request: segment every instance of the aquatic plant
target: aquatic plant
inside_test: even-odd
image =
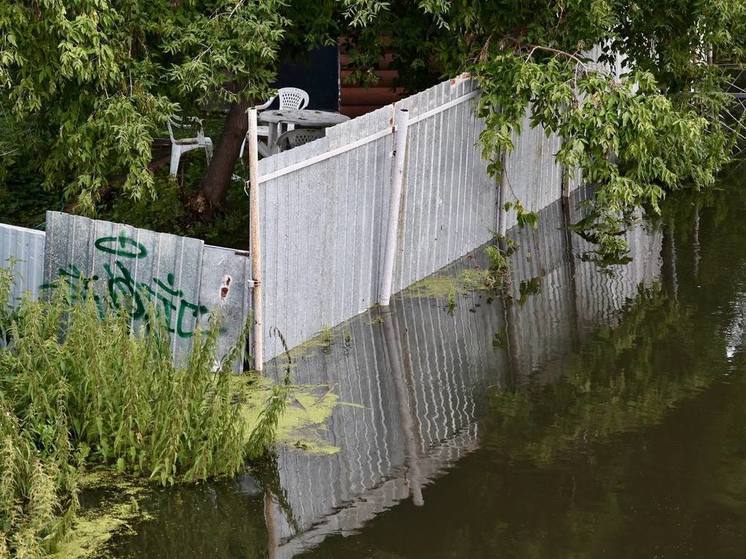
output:
[[[5,307],[12,280],[10,272],[0,270],[1,326],[7,345],[0,353],[0,557],[38,557],[51,550],[67,530],[77,510],[77,475],[82,468],[105,468],[166,484],[233,475],[244,467],[246,457],[259,457],[271,444],[286,395],[286,386],[276,388],[253,433],[240,413],[239,381],[230,368],[240,353],[240,339],[216,372],[213,368],[218,331],[217,320],[194,337],[193,349],[183,365],[173,365],[169,335],[154,313],[141,331],[132,333],[128,313],[101,312],[91,296],[75,304],[62,288],[48,301],[24,301],[12,315]]]

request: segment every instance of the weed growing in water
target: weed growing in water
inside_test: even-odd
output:
[[[496,236],[495,244],[486,247],[485,252],[489,260],[489,273],[486,286],[488,290],[497,291],[505,282],[509,276],[510,263],[509,258],[514,254],[517,249],[517,245],[513,240],[500,236]]]
[[[219,325],[214,321],[206,331],[195,333],[192,353],[183,367],[173,365],[168,334],[153,313],[147,329],[135,335],[130,330],[130,317],[125,313],[107,313],[102,318],[92,296],[77,304],[70,301],[67,290],[59,288],[51,301],[25,301],[12,314],[6,306],[12,282],[10,271],[0,269],[0,331],[7,346],[0,350],[0,557],[39,557],[50,551],[69,527],[77,510],[77,476],[82,468],[106,467],[166,484],[198,481],[213,477],[234,475],[243,468],[246,457],[258,457],[269,448],[286,398],[287,384],[276,388],[253,433],[241,418],[231,367],[238,355],[243,335],[217,372],[212,370]]]

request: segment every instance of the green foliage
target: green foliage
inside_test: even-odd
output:
[[[491,171],[500,173],[499,154],[512,148],[512,133],[518,129],[527,105],[531,105],[533,123],[559,135],[564,142],[556,157],[567,169],[578,169],[583,180],[598,186],[592,208],[582,225],[606,256],[626,252],[626,243],[621,234],[637,208],[644,207],[656,213],[660,212],[660,202],[666,193],[690,184],[699,189],[713,185],[716,174],[727,160],[729,153],[729,134],[719,123],[716,113],[704,113],[691,104],[691,99],[675,98],[662,94],[653,76],[646,72],[633,71],[618,80],[610,75],[583,69],[585,62],[558,55],[545,62],[528,61],[518,54],[507,54],[488,59],[478,65],[478,75],[485,92],[480,109],[488,124],[481,138],[485,154],[493,160]]]
[[[520,200],[516,200],[515,202],[508,202],[504,204],[504,208],[506,211],[515,210],[517,219],[517,224],[523,228],[529,227],[535,229],[538,227],[538,215],[534,212],[527,211]]]
[[[724,94],[726,72],[711,61],[742,64],[746,45],[746,4],[740,0],[551,0],[492,0],[481,2],[430,0],[317,0],[243,0],[7,0],[0,5],[0,184],[25,185],[24,176],[41,177],[56,201],[61,193],[83,213],[122,199],[153,201],[156,193],[185,207],[189,192],[172,198],[167,182],[156,179],[150,169],[152,138],[164,135],[165,120],[174,112],[190,113],[220,108],[229,102],[263,100],[270,94],[280,60],[319,44],[335,44],[341,35],[357,68],[350,79],[368,84],[375,77],[373,70],[382,52],[391,52],[402,85],[412,91],[467,70],[479,80],[483,94],[478,108],[487,125],[479,141],[496,177],[530,107],[531,125],[559,135],[563,142],[557,158],[574,178],[597,186],[595,202],[582,227],[604,256],[617,257],[627,250],[621,232],[640,208],[656,213],[666,193],[690,186],[699,190],[710,187],[717,172],[728,159],[734,135],[721,117],[733,99]],[[535,217],[514,201],[521,225],[535,226]],[[625,56],[621,76],[611,71],[619,52]],[[598,46],[600,59],[592,62],[585,54]]]
[[[12,151],[11,158],[1,164],[6,168],[32,155],[48,189],[64,185],[67,198],[77,200],[81,211],[92,212],[100,199],[113,189],[135,199],[154,192],[153,176],[149,169],[153,137],[162,136],[167,117],[180,110],[191,111],[215,102],[268,97],[274,80],[279,48],[288,21],[282,14],[283,3],[278,0],[251,2],[231,0],[175,2],[168,0],[145,1],[105,0],[64,1],[52,0],[6,0],[0,6],[0,120],[6,142],[0,152]]]
[[[510,258],[518,248],[516,242],[501,236],[496,236],[494,243],[485,247],[485,253],[489,261],[487,284],[489,290],[494,291],[505,284],[509,277],[510,267]]]
[[[239,354],[240,339],[216,372],[213,368],[218,325],[215,321],[207,331],[195,333],[193,350],[182,367],[172,364],[169,334],[153,314],[146,330],[136,335],[130,332],[131,321],[128,315],[107,313],[102,319],[92,296],[76,304],[59,288],[52,301],[25,301],[11,314],[6,307],[12,279],[10,272],[0,268],[0,330],[7,345],[0,353],[0,556],[37,557],[50,550],[71,524],[77,508],[77,475],[80,468],[104,467],[164,484],[198,481],[218,476],[232,476],[243,468],[246,457],[259,457],[270,447],[287,395],[287,383],[275,389],[253,432],[241,415],[241,398],[249,388],[239,391],[231,368]]]
[[[374,37],[390,37],[396,65],[410,80],[429,81],[467,71],[475,75],[482,89],[479,111],[487,126],[479,139],[491,173],[500,179],[503,158],[513,147],[514,134],[520,132],[524,117],[530,112],[532,126],[539,126],[563,139],[557,158],[574,177],[597,187],[595,201],[582,227],[604,257],[621,256],[628,249],[621,233],[640,207],[657,214],[661,200],[667,193],[689,186],[699,190],[712,186],[715,175],[729,158],[734,136],[721,118],[733,99],[724,94],[726,71],[710,62],[743,63],[746,44],[746,4],[739,0],[705,0],[697,3],[684,0],[557,0],[549,2],[516,0],[493,0],[482,2],[423,0],[417,3],[419,15],[399,24],[400,12],[412,12],[412,3],[365,1],[367,18],[355,13],[354,22],[367,27],[355,35],[358,50],[377,49]],[[534,220],[517,201],[514,206],[523,225],[533,225]],[[619,53],[624,55],[621,76],[612,71]],[[597,45],[601,58],[593,62],[586,54]]]
[[[99,310],[91,297],[82,305],[69,305],[61,294],[52,303],[24,302],[9,329],[10,347],[0,355],[0,388],[28,430],[41,434],[63,414],[76,447],[91,463],[111,465],[124,472],[148,476],[161,482],[190,481],[236,472],[243,463],[242,447],[244,436],[236,407],[231,404],[230,376],[226,364],[222,373],[213,373],[212,368],[218,329],[215,324],[208,332],[195,334],[194,348],[184,369],[172,365],[169,338],[154,320],[147,336],[130,335],[130,319],[126,314],[99,316]],[[60,324],[64,324],[64,336],[59,336]]]

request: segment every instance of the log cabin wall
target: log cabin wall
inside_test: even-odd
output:
[[[349,77],[355,69],[352,65],[343,43],[340,41],[339,50],[340,72],[340,112],[352,118],[371,112],[382,107],[399,101],[404,95],[403,89],[394,86],[398,77],[398,72],[390,67],[394,54],[388,53],[380,58],[375,73],[378,78],[378,82],[372,86],[366,87],[349,83]]]

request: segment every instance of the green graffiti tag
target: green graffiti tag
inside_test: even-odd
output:
[[[123,231],[116,237],[101,237],[95,241],[95,247],[101,252],[113,254],[126,258],[131,258],[138,259],[146,257],[148,253],[146,247],[134,239],[130,238]]]
[[[195,331],[189,326],[209,311],[206,307],[184,297],[184,292],[178,288],[174,273],[168,273],[164,279],[155,277],[151,278],[152,283],[137,282],[124,259],[137,260],[147,256],[147,248],[122,232],[116,237],[102,237],[96,240],[94,245],[98,251],[119,256],[111,263],[103,263],[106,278],[94,275],[87,278],[73,262],[66,268],[58,268],[58,277],[63,278],[70,287],[74,298],[79,298],[90,291],[91,286],[100,279],[105,280],[107,299],[114,308],[118,309],[126,307],[130,309],[134,320],[144,319],[150,305],[154,306],[165,324],[169,332],[174,333],[180,338],[191,338]],[[104,303],[99,294],[93,291],[93,297],[100,314],[104,314]],[[40,286],[45,289],[55,288],[58,284],[47,284]]]

